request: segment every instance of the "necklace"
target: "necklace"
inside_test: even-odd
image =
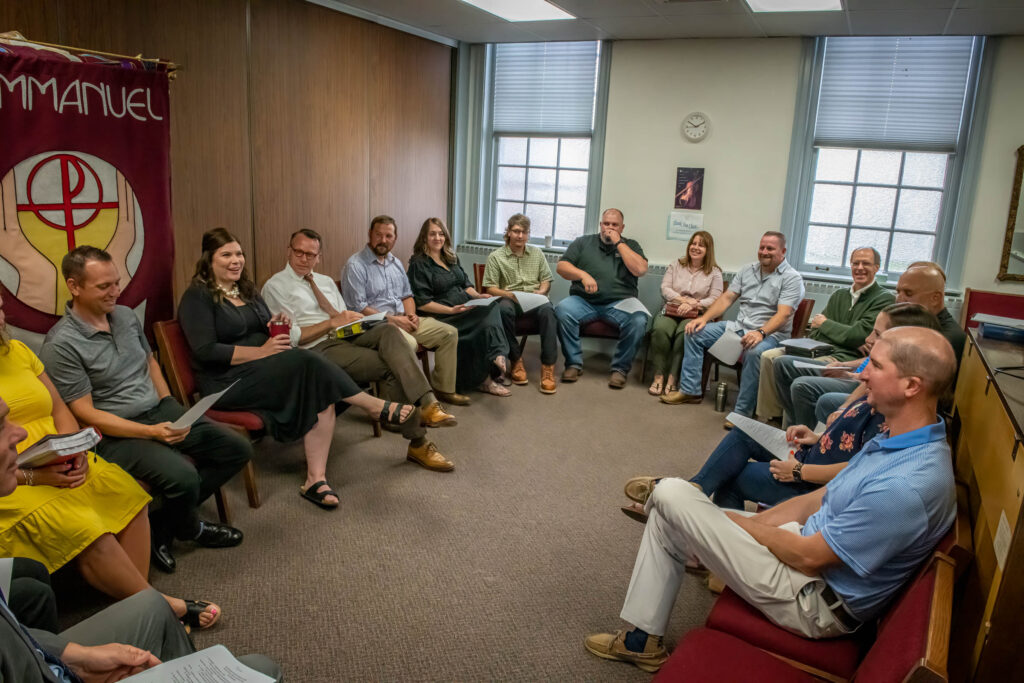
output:
[[[226,297],[231,298],[240,298],[240,292],[237,284],[234,284],[230,290],[225,288],[218,283],[216,286],[219,291],[223,293]]]

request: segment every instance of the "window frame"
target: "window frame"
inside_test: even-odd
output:
[[[789,236],[789,263],[804,275],[820,279],[852,282],[848,260],[840,266],[825,266],[805,261],[819,148],[814,145],[814,127],[820,91],[827,37],[820,37],[805,42],[803,64],[798,90],[782,223]],[[963,260],[962,250],[952,248],[962,241],[967,230],[973,199],[968,195],[965,202],[965,169],[972,169],[977,162],[981,146],[977,123],[984,120],[987,98],[978,97],[983,88],[982,80],[990,62],[988,42],[984,36],[975,36],[960,128],[955,150],[901,149],[885,145],[844,148],[858,150],[858,172],[860,155],[862,150],[945,153],[949,156],[942,192],[943,196],[935,232],[934,259],[949,274],[953,274],[951,285],[957,284]],[[886,252],[878,278],[883,281],[902,272],[884,270],[890,256]],[[897,232],[921,232],[895,229],[899,194],[894,208],[893,227],[888,229],[890,236]],[[826,181],[830,183],[857,186],[856,182]],[[911,189],[915,187],[881,185],[888,188]],[[851,197],[850,217],[854,208],[855,197]],[[902,181],[904,156],[901,160],[900,177]],[[848,231],[859,227],[848,224],[844,228]]]

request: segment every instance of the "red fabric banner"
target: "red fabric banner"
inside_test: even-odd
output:
[[[31,332],[45,333],[63,313],[69,293],[60,271],[61,258],[73,247],[86,244],[106,249],[113,257],[121,276],[121,304],[144,310],[147,333],[152,322],[172,317],[173,246],[170,197],[168,75],[161,71],[146,71],[137,60],[114,61],[6,43],[0,43],[0,282],[4,287],[4,308],[8,323]]]

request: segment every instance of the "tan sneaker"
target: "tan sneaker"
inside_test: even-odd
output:
[[[524,363],[521,357],[515,361],[509,375],[512,382],[517,385],[524,385],[528,384],[528,379]]]
[[[659,400],[664,403],[673,405],[695,403],[700,403],[704,400],[702,395],[692,395],[677,391],[660,396]]]
[[[555,365],[542,365],[541,379],[539,389],[542,394],[556,394]]]
[[[443,456],[432,442],[428,441],[421,446],[417,448],[410,445],[407,452],[407,460],[414,462],[429,470],[446,472],[454,470],[454,464]]]
[[[668,653],[662,645],[662,637],[649,635],[643,652],[634,652],[624,647],[625,631],[619,631],[614,634],[608,633],[593,634],[586,637],[584,643],[586,649],[593,654],[602,658],[632,663],[643,671],[652,673],[657,672],[668,658]]]
[[[439,402],[435,401],[426,407],[421,409],[421,426],[432,427],[455,426],[457,422],[456,418],[452,415],[446,412],[441,406]]]
[[[565,368],[560,379],[564,383],[576,382],[583,373],[582,368],[570,366]]]

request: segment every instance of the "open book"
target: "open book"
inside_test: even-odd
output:
[[[71,434],[54,434],[45,436],[18,455],[17,466],[22,469],[40,467],[69,461],[77,454],[90,449],[100,441],[101,435],[92,427],[88,427],[78,432]]]

